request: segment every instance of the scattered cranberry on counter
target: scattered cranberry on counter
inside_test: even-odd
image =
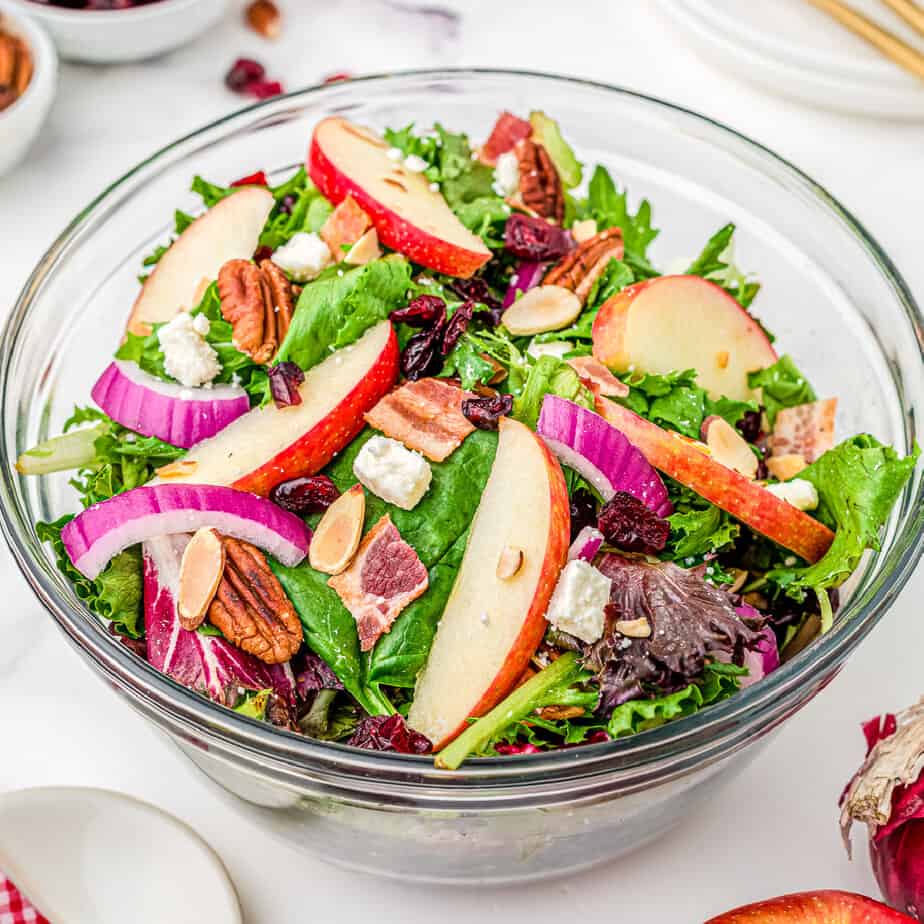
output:
[[[30,1],[44,5],[76,10],[95,11],[108,11],[129,9],[154,3],[160,0],[32,0]]]
[[[225,83],[228,88],[237,93],[254,97],[258,99],[267,99],[284,93],[281,82],[267,80],[265,69],[259,62],[245,58],[238,58],[225,76]]]

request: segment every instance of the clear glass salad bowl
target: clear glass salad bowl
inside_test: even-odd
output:
[[[483,139],[500,108],[522,112],[541,107],[556,117],[586,163],[602,162],[629,187],[631,198],[650,197],[661,234],[652,252],[657,265],[696,251],[714,230],[730,219],[738,224],[738,261],[764,282],[755,310],[824,396],[840,397],[839,436],[865,430],[909,452],[924,414],[921,313],[889,259],[850,215],[819,186],[768,150],[701,116],[617,88],[549,76],[495,71],[437,71],[375,77],[306,90],[239,112],[161,150],[103,193],[80,214],[41,260],[9,317],[0,343],[2,526],[15,558],[40,599],[86,662],[139,712],[159,727],[216,783],[241,798],[235,804],[290,841],[334,862],[401,878],[447,882],[514,881],[567,873],[638,848],[699,808],[752,759],[774,730],[824,687],[893,601],[921,554],[924,508],[920,465],[897,504],[879,553],[868,558],[856,576],[834,629],[759,684],[701,713],[628,739],[539,755],[469,761],[457,772],[437,771],[428,758],[366,752],[298,737],[222,709],[162,676],[123,646],[82,605],[35,535],[34,521],[58,516],[76,506],[64,475],[28,481],[16,475],[12,463],[19,452],[58,430],[76,401],[88,402],[90,387],[118,340],[137,287],[141,257],[169,235],[173,207],[194,207],[187,186],[196,172],[222,184],[263,167],[282,177],[303,159],[314,121],[333,112],[376,127],[439,122]]]

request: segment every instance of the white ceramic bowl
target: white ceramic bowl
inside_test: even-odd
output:
[[[7,172],[23,158],[37,135],[47,115],[55,94],[57,82],[57,57],[54,47],[45,31],[35,22],[23,14],[19,6],[7,0],[0,0],[0,13],[8,27],[26,41],[32,54],[34,71],[31,81],[22,96],[8,108],[0,112],[0,176]]]
[[[114,63],[141,60],[162,54],[190,41],[215,24],[227,10],[229,0],[167,0],[127,10],[105,11],[74,10],[44,5],[26,0],[13,0],[21,10],[26,10],[47,28],[63,57],[69,60],[99,63]]]

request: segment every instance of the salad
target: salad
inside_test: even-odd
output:
[[[470,757],[538,753],[630,736],[705,708],[762,679],[833,625],[840,587],[878,536],[915,463],[866,433],[835,441],[836,397],[820,396],[751,310],[761,285],[733,262],[734,225],[721,227],[680,273],[662,274],[647,253],[658,232],[647,200],[634,207],[606,168],[581,165],[553,119],[538,110],[525,119],[505,111],[480,145],[439,125],[372,131],[338,116],[314,128],[305,167],[275,186],[261,170],[225,186],[194,178],[202,214],[175,213],[175,235],[145,259],[138,294],[112,360],[59,434],[22,454],[16,466],[24,476],[68,471],[83,510],[37,526],[78,595],[119,640],[173,680],[236,712],[306,736],[376,750],[428,755],[450,770]]]

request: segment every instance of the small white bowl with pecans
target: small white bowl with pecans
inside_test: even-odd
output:
[[[227,11],[229,0],[91,0],[82,8],[75,3],[72,9],[47,0],[13,0],[19,8],[40,21],[51,35],[62,57],[66,59],[94,63],[117,63],[147,59],[170,51],[197,37],[216,24]]]
[[[55,49],[49,37],[38,24],[22,13],[20,8],[7,0],[0,0],[0,175],[6,173],[22,159],[36,137],[46,117],[55,94],[57,79],[57,59]]]

